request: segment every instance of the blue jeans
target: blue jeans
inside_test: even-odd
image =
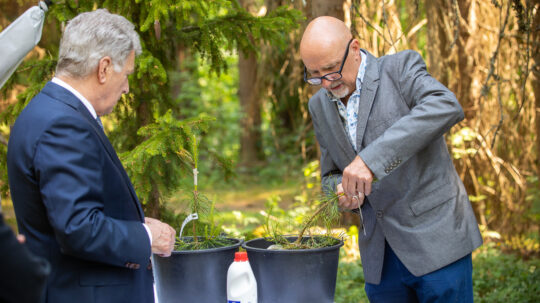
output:
[[[371,303],[394,303],[438,302],[442,303],[451,302],[468,303],[473,301],[472,276],[472,260],[470,254],[438,270],[419,277],[412,275],[398,258],[386,242],[383,270],[380,285],[365,283],[365,290]]]

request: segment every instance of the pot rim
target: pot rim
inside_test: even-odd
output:
[[[283,254],[283,253],[290,254],[309,253],[327,251],[338,249],[345,244],[340,238],[331,237],[339,241],[339,243],[331,246],[325,247],[305,249],[278,250],[269,250],[266,248],[258,248],[249,246],[250,243],[257,241],[262,241],[260,240],[268,241],[269,237],[262,237],[243,242],[241,246],[247,251],[261,252]],[[290,240],[294,240],[298,238],[298,236],[287,236],[286,239]],[[324,237],[323,235],[313,236],[316,237]],[[306,236],[305,238],[313,238],[310,236]]]
[[[225,237],[224,239],[232,240],[236,241],[236,243],[226,246],[213,248],[194,250],[173,250],[171,253],[171,255],[194,254],[209,253],[212,253],[225,250],[229,250],[233,248],[236,249],[241,246],[244,242],[244,240],[242,239],[233,238]],[[185,236],[187,237],[182,237],[182,239],[189,238],[194,238],[191,236]],[[197,238],[201,238],[203,237],[199,237]]]

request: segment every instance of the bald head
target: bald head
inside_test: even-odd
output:
[[[308,25],[302,37],[300,45],[300,52],[302,59],[315,55],[327,57],[335,50],[345,48],[348,42],[352,37],[350,30],[345,24],[344,22],[336,18],[328,16],[322,16],[311,21]]]

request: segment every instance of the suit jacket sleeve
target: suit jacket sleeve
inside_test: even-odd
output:
[[[29,303],[41,302],[45,292],[46,279],[50,271],[50,265],[46,260],[33,255],[29,251],[25,246],[20,244],[14,235],[10,227],[5,224],[0,213],[0,270],[0,302]]]
[[[84,259],[123,267],[127,261],[142,264],[147,264],[151,253],[149,236],[139,219],[129,220],[114,218],[105,214],[106,203],[133,203],[132,198],[117,194],[117,201],[104,201],[103,166],[108,155],[99,139],[98,134],[80,120],[70,116],[65,116],[55,120],[45,131],[38,142],[33,162],[37,176],[43,201],[56,238],[63,253]]]
[[[397,167],[396,163],[403,163],[438,137],[442,136],[454,125],[464,118],[463,111],[454,94],[430,75],[427,71],[424,61],[418,53],[413,51],[405,51],[395,58],[400,61],[395,64],[398,68],[395,72],[399,76],[398,83],[401,97],[411,110],[408,114],[399,119],[380,136],[361,151],[359,155],[372,171],[377,178],[382,179]]]

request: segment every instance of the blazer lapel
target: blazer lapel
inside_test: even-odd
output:
[[[144,216],[142,209],[130,180],[121,162],[118,157],[116,152],[112,146],[108,138],[101,127],[93,117],[88,111],[82,102],[79,102],[79,112],[88,120],[92,127],[98,134],[101,141],[116,167],[124,179],[124,181],[130,192],[139,214],[140,219],[143,220]]]
[[[352,146],[348,138],[339,114],[336,104],[328,99],[328,98],[325,94],[323,102],[325,119],[327,122],[328,120],[329,127],[332,131],[335,140],[341,151],[342,156],[337,158],[342,159],[346,160],[340,165],[344,168],[354,159],[356,155]]]
[[[379,84],[379,75],[377,63],[376,58],[366,51],[367,55],[366,57],[367,61],[366,70],[362,86],[359,104],[358,114],[357,131],[357,135],[356,140],[358,149],[361,149],[363,138],[365,132],[368,119]]]
[[[60,101],[72,107],[80,113],[90,124],[99,137],[102,143],[117,169],[123,177],[126,184],[130,192],[141,220],[142,222],[144,219],[144,214],[130,180],[123,166],[109,140],[97,122],[93,117],[88,110],[80,100],[70,92],[62,87],[51,82],[48,82],[44,88],[43,92]]]

